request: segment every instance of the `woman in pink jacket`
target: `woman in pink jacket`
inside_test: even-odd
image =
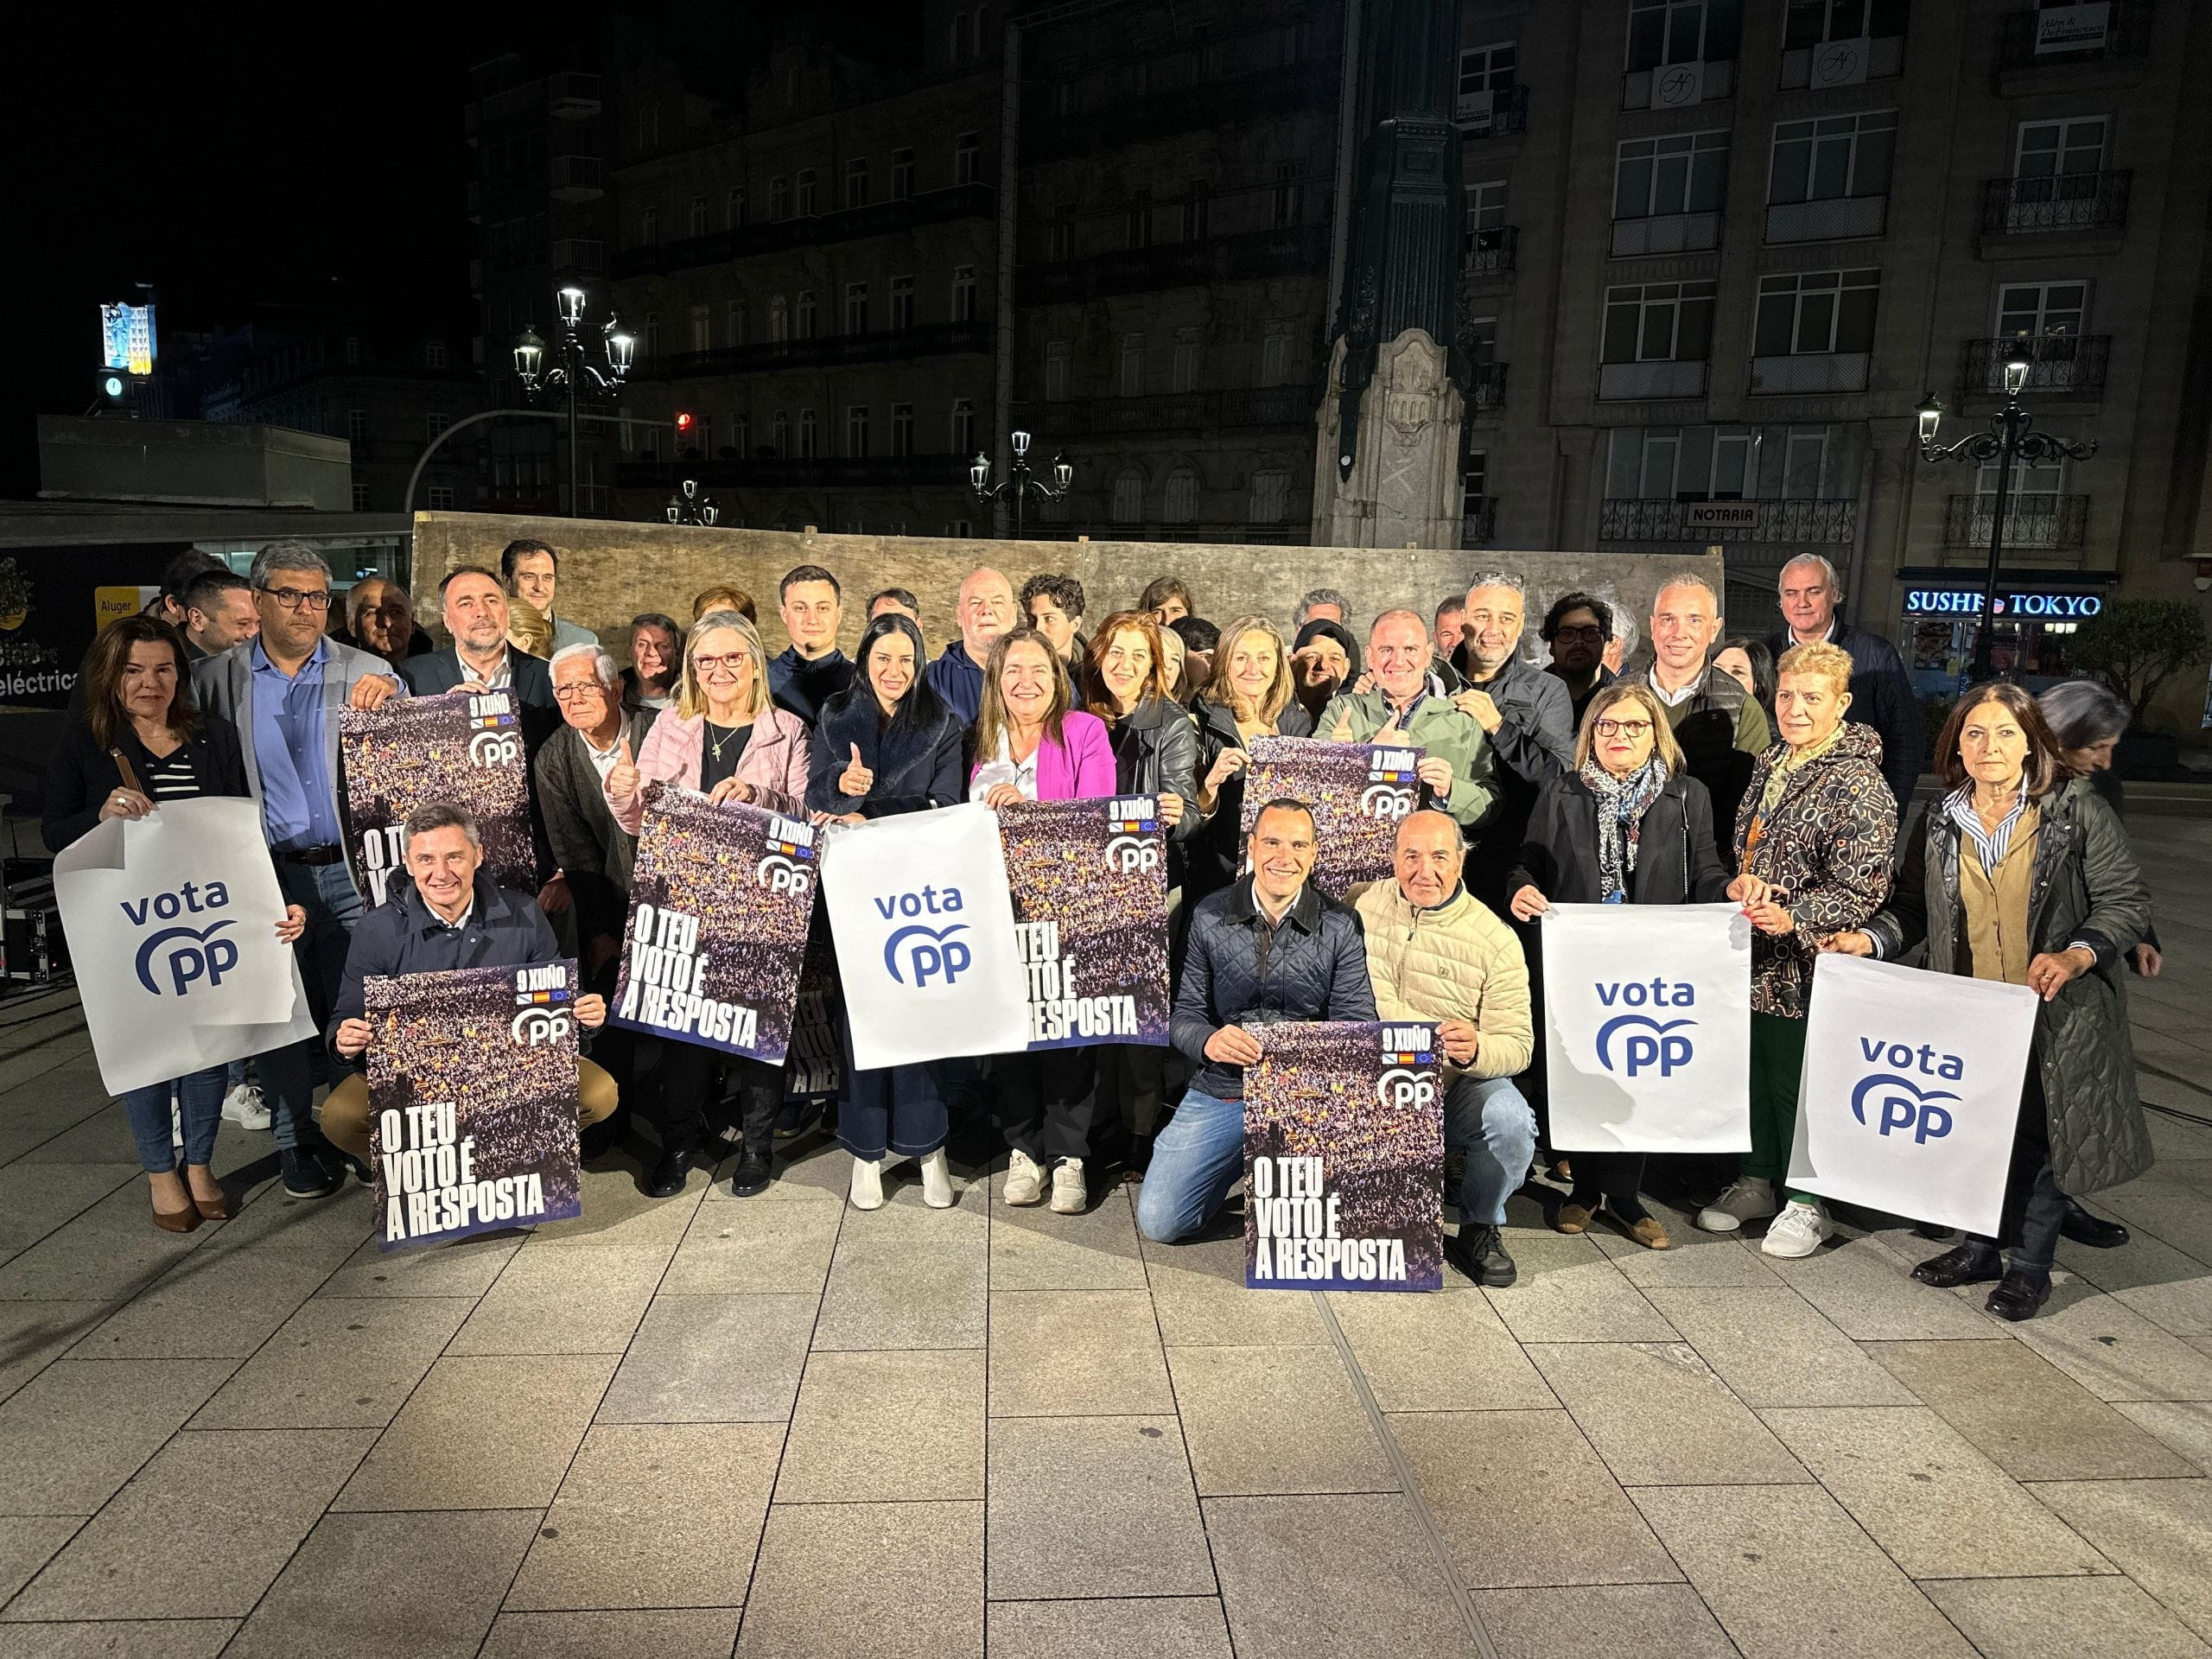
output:
[[[605,794],[611,812],[624,830],[634,836],[641,825],[645,784],[657,781],[703,792],[715,803],[734,801],[803,818],[810,761],[808,729],[802,721],[770,702],[765,650],[754,625],[738,612],[714,609],[694,623],[688,635],[674,705],[660,712],[634,759],[625,750],[605,779]],[[782,1070],[699,1045],[641,1034],[637,1041],[634,1079],[641,1110],[660,1132],[663,1154],[642,1185],[652,1198],[679,1193],[705,1144],[704,1107],[721,1096],[716,1084],[717,1062],[736,1068],[742,1076],[744,1151],[732,1181],[735,1197],[755,1196],[770,1184],[773,1122],[783,1092]]]
[[[1116,792],[1116,772],[1109,732],[1100,718],[1072,707],[1072,689],[1059,658],[1042,635],[1033,629],[1019,627],[995,641],[988,661],[972,749],[969,797],[995,809],[1017,801],[1109,798]],[[1052,1169],[1052,1209],[1061,1214],[1080,1214],[1088,1204],[1084,1166],[1096,1093],[1096,1056],[1090,1047],[1075,1047],[1000,1056],[994,1062],[1001,1119],[1011,1150],[1004,1197],[1011,1205],[1039,1203],[1046,1169]]]

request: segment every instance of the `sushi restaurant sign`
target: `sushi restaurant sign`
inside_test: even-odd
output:
[[[2098,615],[2104,601],[2100,594],[2028,590],[1999,593],[1995,602],[1998,614],[2024,619],[2079,621]],[[1908,617],[1928,618],[1976,617],[1981,613],[1983,596],[1979,590],[1907,588],[1903,613]]]

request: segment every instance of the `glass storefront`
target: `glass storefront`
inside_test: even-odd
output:
[[[2106,584],[2025,574],[2000,577],[1992,649],[1993,668],[2037,690],[2075,672],[2069,656],[2070,641],[2083,622],[2101,611]],[[1960,570],[1899,573],[1905,588],[1901,647],[1919,695],[1941,697],[1962,689],[1972,671],[1981,623],[1983,595],[1980,581]]]

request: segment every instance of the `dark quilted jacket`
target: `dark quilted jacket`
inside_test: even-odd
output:
[[[1819,937],[1862,928],[1890,894],[1897,829],[1897,807],[1879,768],[1881,740],[1870,728],[1845,724],[1834,747],[1798,768],[1765,820],[1757,849],[1746,855],[1745,843],[1770,774],[1789,751],[1777,741],[1758,758],[1738,813],[1732,838],[1738,868],[1766,880],[1794,917],[1795,931],[1783,937],[1754,934],[1752,1008],[1756,1013],[1803,1019]]]
[[[2088,1193],[2133,1179],[2151,1167],[2154,1155],[2139,1095],[2124,985],[2125,955],[2147,930],[2152,902],[2122,826],[2088,784],[2075,779],[2044,801],[2031,887],[2030,933],[2032,953],[2062,952],[2076,941],[2094,948],[2097,964],[2038,1007],[2034,1051],[2044,1090],[2050,1160],[2060,1187],[2071,1195]],[[1888,904],[1866,926],[1885,957],[1897,958],[1924,941],[1930,971],[1967,974],[1964,913],[1959,897],[1960,828],[1933,808],[1921,817],[1902,861],[1900,879]]]
[[[1325,899],[1308,883],[1278,925],[1270,926],[1256,906],[1249,875],[1201,901],[1193,914],[1183,975],[1173,1005],[1172,1035],[1174,1046],[1198,1065],[1191,1086],[1223,1100],[1243,1099],[1243,1068],[1217,1064],[1205,1058],[1205,1044],[1222,1027],[1233,1024],[1254,1032],[1270,1023],[1318,1020],[1370,1021],[1377,1018],[1359,920],[1353,910]]]

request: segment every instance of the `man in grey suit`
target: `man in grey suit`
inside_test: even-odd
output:
[[[325,638],[331,595],[329,570],[319,551],[303,542],[279,540],[260,550],[249,571],[259,625],[259,636],[194,665],[194,687],[200,707],[230,721],[237,728],[251,793],[258,806],[285,899],[305,909],[308,925],[294,948],[318,1027],[327,1025],[362,900],[343,847],[342,778],[338,715],[345,708],[372,709],[405,692],[384,659]],[[311,1039],[259,1057],[261,1079],[275,1103],[272,1125],[286,1191],[296,1197],[325,1197],[342,1185],[344,1166],[314,1127],[311,1109],[317,1039]]]

